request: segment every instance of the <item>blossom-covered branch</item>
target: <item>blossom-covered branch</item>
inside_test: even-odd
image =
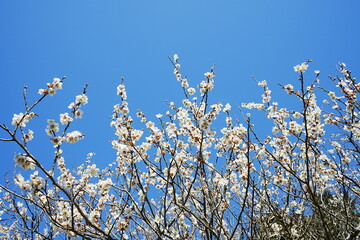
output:
[[[343,63],[339,64],[340,76],[321,79],[334,85],[327,90],[320,83],[320,71],[307,72],[311,60],[295,66],[294,82],[280,86],[295,104],[278,103],[273,100],[272,93],[266,81],[257,81],[263,92],[259,102],[242,103],[243,121],[233,120],[236,114],[229,103],[211,103],[209,97],[215,88],[215,70],[213,66],[193,88],[182,72],[178,54],[170,60],[174,67],[174,75],[185,95],[180,105],[168,101],[169,110],[151,119],[139,110],[134,114],[129,106],[125,84],[123,78],[116,90],[120,102],[114,106],[110,125],[114,129],[115,137],[111,144],[116,151],[115,159],[102,170],[92,160],[96,153],[90,153],[83,163],[73,170],[67,167],[62,148],[64,144],[75,144],[85,138],[85,134],[73,128],[73,122],[79,120],[84,115],[83,106],[88,103],[87,85],[68,107],[70,111],[61,113],[58,119],[46,119],[45,133],[56,150],[52,164],[43,163],[41,157],[33,154],[27,143],[36,140],[34,130],[27,129],[30,121],[36,115],[36,107],[48,95],[52,96],[61,89],[65,78],[56,78],[43,89],[39,90],[40,98],[33,104],[29,105],[25,87],[23,96],[25,111],[14,115],[11,128],[4,124],[0,125],[2,130],[1,144],[17,144],[22,151],[14,155],[15,171],[0,187],[0,236],[5,239],[56,239],[62,236],[87,239],[304,239],[357,239],[360,233],[359,212],[360,183],[359,178],[360,129],[358,92],[360,85]],[[264,115],[264,127],[267,119],[271,120],[268,131],[264,130],[252,116],[254,110],[260,110]]]

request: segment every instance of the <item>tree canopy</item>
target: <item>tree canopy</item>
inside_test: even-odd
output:
[[[290,107],[285,103],[273,101],[271,92],[266,81],[258,81],[254,78],[262,92],[260,101],[232,104],[219,102],[214,103],[209,100],[215,85],[215,67],[211,68],[195,86],[191,86],[181,70],[179,57],[175,54],[171,61],[174,67],[174,75],[183,91],[183,99],[180,105],[168,101],[169,111],[156,115],[156,119],[148,118],[144,112],[132,110],[127,101],[126,80],[122,79],[117,89],[119,103],[114,106],[110,122],[115,134],[111,144],[117,153],[105,168],[101,168],[91,159],[96,153],[89,153],[87,159],[75,166],[68,166],[63,154],[63,146],[72,144],[72,151],[76,151],[76,143],[87,135],[73,128],[73,123],[83,117],[83,106],[88,103],[87,84],[68,106],[68,111],[61,113],[58,119],[48,119],[44,129],[55,150],[52,159],[45,159],[32,153],[30,141],[39,144],[34,137],[34,131],[29,128],[32,119],[37,117],[36,108],[49,97],[55,97],[66,83],[66,78],[56,78],[40,91],[37,101],[29,102],[25,86],[23,95],[25,111],[14,114],[13,119],[2,120],[0,140],[3,147],[9,144],[16,144],[22,150],[14,155],[14,170],[4,175],[5,181],[0,186],[0,236],[4,239],[70,239],[79,237],[83,239],[358,239],[360,231],[359,210],[360,181],[359,177],[360,129],[358,96],[360,84],[343,62],[338,65],[339,75],[334,77],[321,77],[320,71],[307,72],[308,66],[313,62],[309,60],[294,67],[297,76],[288,84],[278,84],[283,93],[289,96],[295,104]],[[267,135],[258,131],[269,126]]]

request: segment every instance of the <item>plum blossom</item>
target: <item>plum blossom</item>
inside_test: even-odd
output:
[[[38,94],[42,95],[43,94],[49,94],[51,96],[55,95],[58,92],[56,91],[62,89],[62,85],[63,81],[62,79],[58,78],[54,78],[52,83],[47,83],[47,89],[39,89]],[[65,78],[64,76],[63,80],[64,78]]]
[[[26,142],[30,141],[34,138],[34,134],[33,136],[34,132],[33,131],[29,129],[28,132],[29,133],[24,134],[23,137],[23,141]]]
[[[15,154],[14,159],[15,164],[19,166],[24,170],[30,170],[28,169],[34,170],[36,166],[34,162],[29,156],[21,154]]]
[[[262,80],[264,81],[258,82],[259,87],[260,86],[265,87],[267,86],[267,81],[266,80]]]
[[[73,118],[69,116],[69,113],[65,112],[67,113],[60,114],[60,120],[61,124],[65,125],[68,124],[73,121]]]
[[[20,114],[14,114],[14,116],[12,120],[12,125],[19,125],[23,127],[27,126],[26,125],[26,121],[27,122],[24,117],[24,114],[22,113],[18,113]]]
[[[84,136],[81,132],[77,131],[73,131],[71,132],[66,134],[66,135],[64,140],[69,143],[75,143],[84,138]]]
[[[32,189],[31,188],[31,185],[29,180],[25,180],[25,179],[21,174],[17,174],[14,179],[15,184],[21,189],[28,190]]]
[[[36,189],[40,189],[44,187],[45,185],[45,181],[41,176],[40,178],[39,173],[40,172],[36,171],[30,175],[30,182],[33,188]]]
[[[54,144],[54,147],[57,147],[62,144],[62,142],[64,138],[60,136],[55,137],[51,138],[50,137],[50,141]]]
[[[289,84],[288,84],[284,86],[284,88],[288,94],[292,94],[294,92],[294,88],[293,85]]]
[[[77,109],[74,113],[75,118],[82,118],[83,114],[83,111],[81,109]]]
[[[227,113],[228,112],[231,110],[231,106],[228,102],[223,109],[223,112]]]
[[[308,62],[304,62],[298,65],[294,66],[294,71],[300,73],[302,73],[306,71],[308,67]]]
[[[123,98],[122,99],[126,100],[127,98],[126,90],[125,89],[125,85],[121,84],[117,87],[117,95],[119,95]]]
[[[189,95],[194,95],[196,93],[196,89],[192,87],[191,87],[187,89]]]
[[[56,120],[50,119],[47,120],[48,124],[46,130],[45,130],[48,136],[52,136],[55,133],[59,131],[59,124],[54,121]]]
[[[36,114],[32,112],[28,113],[25,114],[23,113],[15,114],[13,116],[12,123],[10,124],[17,126],[26,127],[26,123],[33,118]]]
[[[76,98],[75,103],[77,104],[81,103],[85,105],[86,104],[88,103],[88,97],[84,94],[83,94],[76,96]]]
[[[176,62],[177,63],[179,59],[179,58],[178,54],[174,54],[173,57],[174,62]]]
[[[213,72],[207,72],[203,74],[205,75],[204,76],[207,78],[214,78],[215,76]]]

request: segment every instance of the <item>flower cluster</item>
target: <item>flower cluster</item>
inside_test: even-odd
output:
[[[15,126],[26,127],[26,123],[33,118],[36,114],[32,112],[24,114],[25,113],[14,114],[11,124]]]
[[[60,115],[60,120],[61,124],[66,125],[73,121],[73,118],[69,116],[69,113],[65,112],[67,113],[61,114]]]
[[[66,136],[65,137],[65,141],[71,143],[75,143],[80,140],[83,139],[84,136],[81,132],[77,131],[73,131],[69,133],[68,132]]]
[[[299,73],[303,73],[307,70],[308,66],[308,62],[304,62],[298,65],[294,66],[294,71]]]
[[[86,105],[88,102],[88,98],[86,94],[85,95],[86,90],[86,86],[84,89],[84,93],[81,94],[76,96],[75,101],[76,102],[71,102],[68,108],[72,110],[73,116],[75,116],[75,118],[82,118],[83,112],[80,108],[82,105]],[[66,115],[65,120],[67,123],[63,123],[66,124],[70,122],[73,120],[73,119]],[[66,112],[65,114],[67,114]]]
[[[53,96],[57,91],[58,90],[62,89],[62,84],[64,77],[63,79],[55,78],[54,78],[52,83],[47,83],[47,89],[39,89],[38,93],[41,95],[44,94],[50,94],[48,95]]]
[[[201,96],[202,96],[209,91],[213,90],[214,86],[215,88],[214,81],[215,74],[212,70],[211,72],[204,73],[204,77],[205,76],[207,80],[202,81],[198,86],[200,89]]]
[[[45,128],[45,132],[46,132],[48,136],[52,136],[53,135],[57,132],[59,131],[59,124],[54,121],[56,120],[50,119],[47,120],[48,124],[46,130]]]
[[[15,164],[25,170],[29,170],[30,169],[34,170],[35,168],[35,164],[34,162],[29,156],[21,154],[15,154],[14,159]]]

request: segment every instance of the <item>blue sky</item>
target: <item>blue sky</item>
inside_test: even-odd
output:
[[[67,111],[67,106],[82,90],[83,84],[88,83],[89,104],[85,106],[83,119],[76,121],[71,130],[81,130],[87,137],[76,145],[67,144],[65,150],[69,161],[83,163],[87,152],[96,152],[95,162],[109,163],[116,157],[108,141],[115,138],[109,125],[112,108],[118,101],[115,89],[124,76],[129,97],[128,101],[133,114],[141,108],[150,118],[167,110],[165,100],[181,100],[182,92],[173,75],[173,68],[167,57],[179,53],[183,74],[187,75],[191,84],[195,85],[203,79],[203,74],[216,64],[216,87],[210,102],[224,101],[236,105],[242,102],[259,101],[261,92],[250,76],[254,75],[258,80],[268,80],[274,96],[281,100],[282,93],[276,83],[296,82],[297,76],[291,67],[310,58],[314,61],[309,68],[309,73],[318,68],[322,73],[321,80],[326,84],[326,75],[337,75],[336,65],[339,61],[346,62],[356,75],[360,65],[360,25],[360,1],[306,0],[300,1],[278,0],[236,0],[217,1],[209,0],[182,0],[124,1],[120,0],[34,1],[0,1],[0,82],[0,122],[10,125],[13,114],[23,112],[22,87],[28,85],[30,102],[39,97],[36,92],[55,77],[67,76],[62,91],[57,95],[47,99],[35,110],[41,116],[29,123],[29,128],[35,130],[35,140],[28,145],[45,162],[53,150],[44,131],[47,118],[58,119],[60,113]],[[20,150],[9,143],[0,143],[0,163],[5,163],[0,173],[13,167],[13,154]]]

